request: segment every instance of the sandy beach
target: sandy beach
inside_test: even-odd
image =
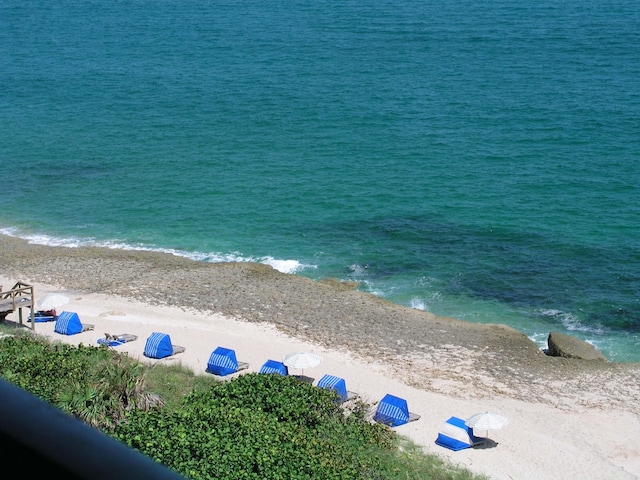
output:
[[[144,362],[178,362],[203,375],[210,352],[219,345],[235,349],[239,360],[249,362],[249,371],[257,371],[267,359],[281,360],[285,354],[305,349],[323,356],[322,364],[303,373],[316,379],[327,373],[344,377],[348,388],[373,404],[388,392],[407,399],[410,411],[421,415],[419,420],[396,428],[397,433],[410,438],[425,449],[493,479],[588,478],[625,479],[640,478],[640,447],[633,441],[640,431],[640,365],[549,358],[521,333],[501,325],[477,325],[399,306],[331,280],[316,282],[297,276],[283,274],[267,266],[247,263],[220,264],[200,263],[166,254],[93,248],[62,248],[33,245],[12,237],[0,236],[0,283],[5,291],[19,281],[34,285],[36,299],[50,292],[63,292],[71,301],[62,309],[77,312],[83,323],[94,324],[94,330],[68,337],[53,332],[53,323],[36,323],[36,333],[73,344],[95,345],[105,333],[138,335],[138,340],[116,348]],[[510,418],[508,427],[488,433],[495,444],[490,448],[467,449],[455,453],[434,444],[439,427],[450,415],[466,418],[481,411],[492,411]],[[142,355],[146,338],[154,331],[168,332],[174,344],[186,347],[186,352],[161,360],[150,360]],[[11,323],[17,319],[17,313],[7,316]]]

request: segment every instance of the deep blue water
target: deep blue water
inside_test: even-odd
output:
[[[269,3],[232,1],[0,1],[0,163],[2,174],[0,231],[48,244],[90,244],[161,250],[205,261],[252,260],[312,278],[334,277],[361,281],[361,288],[401,304],[475,322],[504,323],[521,330],[543,347],[550,330],[561,330],[592,342],[614,361],[640,361],[640,6],[634,2],[578,0],[566,5],[550,1],[429,2],[347,1]]]

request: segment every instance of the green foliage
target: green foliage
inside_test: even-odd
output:
[[[371,478],[371,472],[381,470],[378,452],[393,445],[393,435],[388,428],[346,416],[335,400],[335,394],[288,377],[252,373],[239,376],[228,382],[220,382],[209,389],[197,391],[187,397],[182,408],[173,413],[157,410],[144,414],[133,410],[126,424],[121,425],[116,431],[117,438],[187,476],[194,479],[291,479],[348,479]]]
[[[118,423],[124,420],[126,411],[136,407],[138,403],[142,409],[145,397],[142,391],[143,379],[142,373],[143,369],[141,364],[129,360],[126,356],[118,355],[110,355],[107,361],[95,361],[98,355],[90,356],[91,369],[87,371],[93,379],[91,383],[83,382],[68,382],[60,391],[56,405],[63,410],[74,415],[92,425],[104,429],[111,429]],[[106,350],[107,346],[100,348]]]
[[[88,347],[75,347],[59,343],[51,343],[43,339],[27,336],[16,336],[2,339],[2,348],[0,348],[0,375],[13,383],[50,403],[56,403],[58,393],[66,384],[75,382],[84,383],[87,375],[87,371],[95,360],[90,361],[87,352]]]
[[[181,407],[185,397],[195,390],[199,390],[203,388],[208,388],[212,385],[221,381],[211,375],[197,375],[190,369],[180,364],[170,364],[168,365],[156,364],[148,369],[145,374],[145,384],[150,392],[155,392],[161,396],[167,409],[175,410]]]
[[[287,376],[256,374],[245,374],[228,381],[220,381],[209,375],[197,375],[180,365],[147,367],[107,347],[72,346],[17,332],[14,336],[0,339],[0,376],[48,402],[103,430],[187,477],[194,479],[392,479],[467,480],[477,478],[466,470],[453,467],[434,456],[424,455],[420,448],[399,437],[388,427],[365,421],[369,405],[358,401],[347,413],[336,402],[335,394]]]
[[[284,420],[301,425],[314,426],[333,417],[341,411],[338,405],[334,402],[335,396],[331,391],[314,387],[291,376],[269,375],[250,373],[233,379],[228,382],[219,382],[207,390],[195,392],[185,400],[184,409],[189,410],[195,410],[213,399],[219,404],[233,405],[239,408],[251,408],[263,411],[279,420]]]
[[[421,448],[404,437],[396,436],[394,448],[380,452],[382,467],[376,478],[392,480],[488,480],[487,477],[477,475],[466,469],[455,466],[437,456],[424,454]]]
[[[75,346],[59,343],[51,343],[45,339],[33,336],[20,335],[0,339],[0,376],[29,392],[94,426],[104,429],[110,429],[124,419],[126,411],[135,407],[137,402],[145,398],[142,391],[143,377],[143,366],[137,362],[106,347]]]

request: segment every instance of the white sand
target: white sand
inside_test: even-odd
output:
[[[122,298],[99,295],[79,295],[62,291],[71,298],[70,303],[61,309],[78,313],[82,323],[96,325],[94,330],[70,336],[54,333],[54,322],[36,323],[36,333],[71,344],[97,345],[97,340],[104,337],[104,333],[117,334],[126,333],[138,335],[138,340],[115,348],[143,362],[180,363],[204,374],[209,355],[218,345],[235,349],[239,361],[249,362],[249,371],[257,371],[268,358],[281,361],[284,355],[296,351],[307,350],[322,355],[324,360],[320,366],[303,371],[305,375],[318,379],[326,373],[342,376],[346,381],[348,390],[358,392],[365,401],[375,403],[387,393],[406,398],[410,411],[421,415],[420,420],[395,428],[397,433],[410,438],[427,452],[436,454],[493,479],[625,479],[640,478],[640,445],[637,440],[640,429],[640,420],[630,412],[615,409],[589,408],[584,401],[574,411],[497,396],[490,401],[464,400],[464,394],[447,396],[408,386],[394,378],[391,366],[366,363],[343,352],[329,350],[285,336],[269,325],[257,325],[195,311],[189,312],[176,308],[150,306]],[[480,411],[492,411],[508,417],[511,423],[505,428],[489,432],[489,437],[498,444],[491,448],[468,449],[456,452],[434,445],[439,427],[450,415],[466,418]],[[142,355],[146,338],[154,331],[169,333],[173,344],[186,347],[186,352],[161,360],[150,360]],[[47,285],[34,284],[38,298],[51,291],[58,291]],[[464,392],[464,385],[437,385],[440,389]],[[15,280],[0,277],[0,284],[13,285]],[[9,315],[8,320],[18,320],[17,312]],[[29,310],[23,310],[25,320]]]

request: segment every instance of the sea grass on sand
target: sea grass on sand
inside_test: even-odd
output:
[[[269,322],[288,334],[391,365],[405,382],[416,387],[454,395],[460,392],[466,397],[484,398],[499,395],[554,404],[562,408],[571,408],[588,394],[589,406],[616,407],[639,412],[640,364],[621,364],[599,361],[585,361],[548,357],[524,335],[506,326],[473,324],[397,305],[374,296],[354,290],[353,286],[330,279],[318,282],[300,276],[283,274],[266,265],[251,263],[202,263],[164,253],[119,250],[104,248],[73,248],[33,245],[21,239],[0,235],[0,274],[26,282],[43,283],[81,293],[115,294],[157,305],[168,305],[219,313],[253,322]]]

